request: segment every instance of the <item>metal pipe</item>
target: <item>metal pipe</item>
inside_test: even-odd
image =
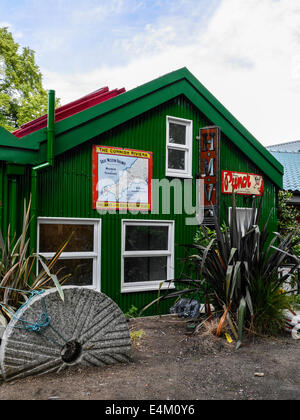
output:
[[[12,241],[16,233],[17,221],[16,222],[17,214],[17,179],[14,177],[10,179],[9,184],[9,215],[10,233],[10,237],[11,241]]]
[[[37,243],[37,228],[38,206],[38,172],[48,167],[52,167],[54,164],[54,152],[55,130],[55,90],[48,90],[48,116],[47,139],[47,162],[39,165],[32,168],[31,177],[31,212],[30,235],[30,246],[32,251],[36,253]]]
[[[49,90],[48,93],[48,117],[47,138],[47,162],[51,165],[55,164],[54,163],[54,152],[55,124],[55,91],[53,90]]]
[[[0,229],[3,233],[3,189],[4,171],[4,166],[2,161],[0,169]]]
[[[3,211],[3,231],[5,236],[7,234],[8,226],[8,176],[6,166],[4,170],[3,168],[4,173],[4,177],[3,194],[3,201],[5,205],[4,204]]]

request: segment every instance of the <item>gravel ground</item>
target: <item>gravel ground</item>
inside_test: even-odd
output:
[[[274,338],[248,338],[239,350],[235,350],[234,342],[229,344],[225,337],[217,338],[210,333],[204,332],[191,335],[184,321],[174,316],[139,318],[130,320],[129,325],[131,332],[138,331],[137,336],[132,345],[132,363],[122,364],[100,368],[80,368],[75,366],[63,372],[36,377],[30,377],[14,382],[3,383],[0,387],[0,400],[102,400],[109,401],[150,400],[164,401],[197,400],[300,400],[300,341],[292,339],[290,335]]]

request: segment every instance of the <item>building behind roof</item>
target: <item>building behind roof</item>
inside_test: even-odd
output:
[[[299,215],[298,221],[300,221],[300,140],[296,141],[288,142],[270,146],[266,147],[272,155],[282,164],[284,168],[283,183],[283,190],[289,191],[293,193],[293,198],[289,201],[298,209]]]

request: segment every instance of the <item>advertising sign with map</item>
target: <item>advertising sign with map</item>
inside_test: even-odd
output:
[[[93,146],[93,208],[101,210],[111,210],[115,209],[124,210],[136,210],[151,211],[151,192],[152,170],[152,153],[144,151],[103,146]]]

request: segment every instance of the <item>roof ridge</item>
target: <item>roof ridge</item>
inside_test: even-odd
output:
[[[274,150],[270,152],[273,153],[282,153],[291,154],[295,154],[300,155],[300,152],[298,151],[291,151],[283,150],[285,151],[281,150]]]
[[[275,147],[285,145],[292,144],[300,142],[300,140],[296,140],[288,142],[274,144],[269,146],[265,146],[267,149],[271,147]]]
[[[108,100],[126,91],[125,88],[109,90],[109,87],[103,87],[84,96],[76,100],[70,102],[55,109],[55,122],[60,121],[86,109]],[[19,129],[18,129],[11,133],[18,138],[21,138],[42,128],[46,128],[48,114],[45,114],[37,118],[22,125]]]

